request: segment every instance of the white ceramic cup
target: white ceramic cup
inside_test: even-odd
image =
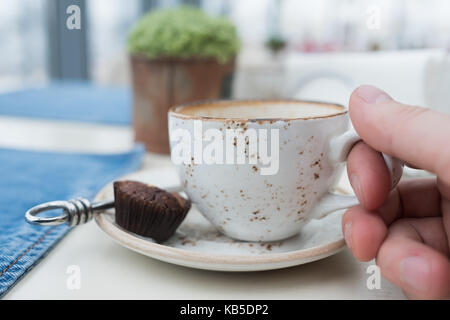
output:
[[[200,211],[219,231],[232,238],[250,241],[275,241],[296,235],[308,219],[320,219],[329,213],[359,204],[355,196],[338,195],[331,192],[342,170],[343,165],[351,148],[360,138],[353,129],[349,129],[348,111],[342,106],[334,104],[291,100],[261,101],[230,101],[204,102],[177,106],[169,110],[169,132],[172,160],[176,165],[181,182],[185,192]],[[392,178],[392,186],[396,185],[402,174],[402,162],[383,155]]]

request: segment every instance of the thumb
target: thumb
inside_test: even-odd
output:
[[[357,88],[351,95],[349,105],[350,116],[355,129],[363,140],[374,149],[400,159],[417,167],[436,173],[444,181],[450,184],[450,148],[448,148],[450,139],[450,116],[423,108],[404,105],[392,99],[387,93],[373,86],[364,85]]]

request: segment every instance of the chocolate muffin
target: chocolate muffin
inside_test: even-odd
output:
[[[114,185],[115,209],[115,220],[118,225],[129,231],[142,236],[151,238],[158,242],[162,242],[170,238],[174,233],[186,216],[191,206],[190,200],[186,199],[175,193],[170,193],[162,189],[139,182],[133,181],[115,181]]]

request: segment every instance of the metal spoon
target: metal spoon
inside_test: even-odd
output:
[[[25,220],[29,223],[35,225],[47,226],[56,225],[67,223],[71,227],[89,222],[94,216],[94,214],[114,207],[115,203],[114,200],[110,200],[91,203],[88,199],[82,198],[78,198],[66,201],[53,201],[40,204],[26,211],[25,216]],[[50,211],[56,209],[63,209],[63,213],[59,215],[50,217],[39,217],[38,214],[46,211]],[[178,192],[182,191],[181,185],[164,189],[168,192]]]

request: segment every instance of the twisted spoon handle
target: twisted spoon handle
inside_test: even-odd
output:
[[[65,223],[72,227],[89,222],[94,217],[94,213],[103,211],[114,207],[114,200],[110,200],[91,203],[88,199],[82,198],[77,198],[66,201],[54,201],[40,204],[26,211],[25,216],[26,221],[31,224],[45,226],[57,225]],[[61,209],[63,210],[62,214],[55,216],[36,216],[40,213],[53,210],[55,209]],[[181,191],[181,187],[177,186],[176,187],[166,188],[166,191],[171,192],[177,192]]]
[[[78,198],[67,201],[54,201],[41,204],[34,207],[28,210],[25,215],[26,221],[31,224],[44,226],[57,225],[66,223],[70,226],[74,226],[86,223],[92,220],[93,216],[96,211],[102,211],[114,207],[114,201],[109,201],[94,203],[92,203],[88,200],[84,198]],[[63,209],[63,213],[57,216],[45,217],[37,216],[37,214],[47,211],[53,210],[56,209]]]

